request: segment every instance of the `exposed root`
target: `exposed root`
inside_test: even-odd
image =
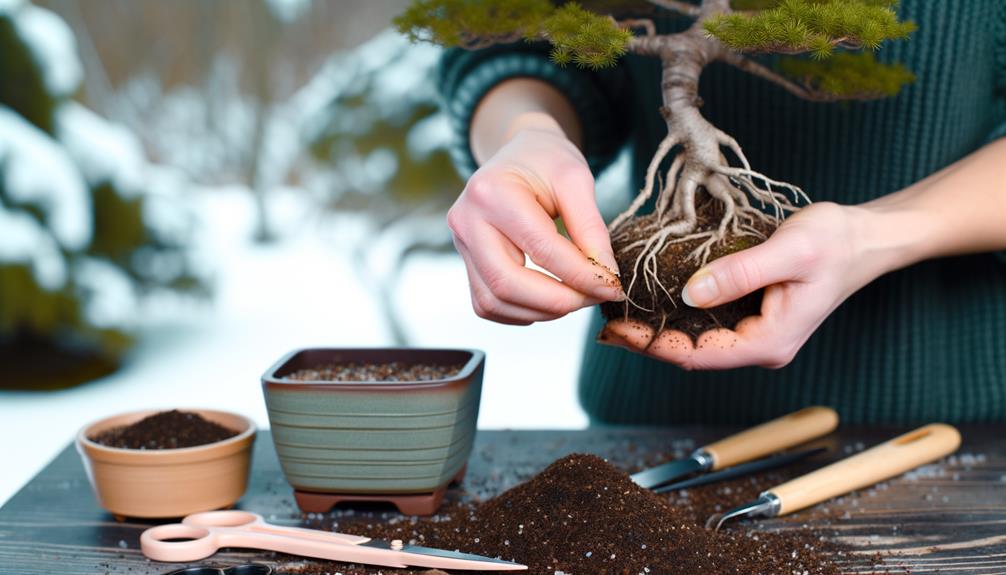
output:
[[[678,142],[674,135],[669,133],[661,142],[647,170],[643,188],[627,209],[613,220],[609,225],[609,230],[614,230],[631,217],[645,204],[652,195],[657,171],[661,162]]]

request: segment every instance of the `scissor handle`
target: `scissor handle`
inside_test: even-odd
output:
[[[235,547],[261,549],[332,560],[366,563],[390,567],[406,568],[399,555],[376,547],[361,547],[360,544],[368,542],[370,538],[351,535],[267,524],[259,514],[244,511],[228,510],[197,513],[185,517],[181,523],[162,525],[148,529],[141,534],[141,551],[150,559],[169,562],[195,561],[211,556],[223,547]]]
[[[182,524],[214,529],[233,529],[293,537],[330,543],[356,545],[370,541],[368,537],[302,528],[282,526],[267,523],[261,515],[251,512],[235,510],[225,510],[196,513],[183,518]]]
[[[174,562],[193,561],[203,559],[214,554],[219,548],[216,538],[212,532],[207,528],[180,523],[157,526],[146,530],[140,536],[141,549],[144,555],[149,558],[157,561]]]
[[[207,528],[236,528],[249,527],[258,523],[264,524],[264,520],[262,516],[256,513],[246,511],[232,510],[223,510],[221,511],[215,511],[201,512],[188,515],[182,520],[182,524],[192,526]]]

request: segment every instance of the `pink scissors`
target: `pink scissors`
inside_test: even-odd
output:
[[[511,571],[528,569],[525,565],[478,555],[412,545],[396,540],[391,542],[354,535],[299,528],[277,526],[266,523],[260,515],[250,512],[230,510],[198,513],[185,517],[181,523],[162,525],[144,530],[140,539],[142,552],[150,559],[169,562],[195,561],[209,557],[224,547],[247,548],[273,551],[308,557],[396,568],[421,567],[463,570]]]

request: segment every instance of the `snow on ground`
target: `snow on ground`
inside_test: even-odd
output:
[[[170,295],[148,303],[140,320],[145,329],[127,365],[117,373],[74,389],[55,392],[0,392],[0,437],[22,436],[25,440],[0,444],[0,460],[11,462],[0,475],[0,503],[7,499],[70,441],[81,426],[102,416],[133,409],[197,406],[227,409],[246,414],[263,427],[268,424],[258,378],[279,356],[295,348],[310,346],[381,346],[389,339],[374,297],[356,282],[346,243],[354,228],[352,220],[319,218],[294,191],[273,195],[271,212],[280,229],[294,230],[275,245],[259,246],[250,243],[255,213],[245,188],[204,191],[192,200],[201,219],[202,260],[213,265],[215,296],[212,302],[189,301]],[[471,347],[487,351],[487,364],[479,426],[493,428],[578,428],[587,422],[575,399],[575,378],[589,312],[582,311],[557,321],[524,328],[497,325],[479,319],[471,312],[463,263],[453,255],[418,256],[405,266],[394,302],[417,345]]]

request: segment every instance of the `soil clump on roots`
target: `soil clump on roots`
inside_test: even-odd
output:
[[[733,329],[741,319],[760,314],[762,289],[732,302],[708,309],[694,308],[682,302],[681,292],[690,277],[701,267],[699,260],[691,255],[706,240],[701,237],[683,241],[669,241],[656,258],[655,279],[644,267],[644,262],[637,261],[643,248],[637,244],[653,235],[656,216],[652,214],[629,219],[612,234],[612,244],[621,275],[621,281],[628,300],[621,302],[607,302],[601,305],[603,316],[608,320],[635,320],[651,326],[656,334],[666,330],[677,330],[687,334],[694,340],[705,331],[717,328]],[[775,230],[769,223],[759,221],[754,224],[763,237],[747,234],[738,236],[728,232],[724,240],[711,245],[708,261],[760,244]],[[723,206],[719,201],[707,200],[697,207],[697,231],[715,229],[723,214]],[[635,248],[625,249],[635,244]]]

